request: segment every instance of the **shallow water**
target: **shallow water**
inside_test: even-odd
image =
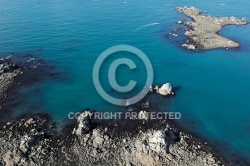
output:
[[[186,18],[173,10],[178,6],[195,6],[207,11],[211,15],[233,16],[250,18],[249,8],[250,1],[240,0],[236,3],[231,0],[202,2],[197,0],[191,2],[183,1],[168,1],[160,0],[156,2],[152,0],[136,1],[128,0],[124,4],[124,0],[118,1],[113,0],[107,1],[100,0],[92,1],[68,1],[64,0],[48,1],[33,1],[29,0],[19,1],[8,1],[2,0],[0,4],[0,55],[12,52],[24,52],[38,50],[35,54],[45,59],[52,60],[58,65],[60,70],[67,73],[67,77],[64,81],[58,80],[53,80],[36,84],[32,87],[27,87],[20,90],[25,97],[23,103],[14,109],[19,114],[30,112],[48,112],[56,119],[60,121],[67,119],[68,112],[77,112],[89,108],[103,111],[107,110],[114,111],[121,108],[112,105],[103,100],[95,90],[92,81],[92,71],[95,61],[102,51],[112,46],[120,44],[128,44],[139,48],[147,54],[154,66],[155,84],[161,84],[168,82],[180,87],[176,97],[158,102],[162,109],[168,111],[178,111],[183,114],[179,124],[191,131],[198,132],[216,146],[221,145],[223,151],[227,150],[229,154],[239,152],[248,158],[250,149],[250,83],[250,58],[248,45],[250,41],[250,25],[238,27],[232,26],[225,27],[221,33],[241,43],[241,48],[236,50],[217,50],[195,53],[184,50],[170,41],[165,37],[178,19]],[[125,67],[120,69],[118,79],[121,84],[126,84],[129,79],[136,79],[139,83],[133,93],[140,91],[145,81],[145,69],[141,64],[137,71],[132,73]],[[106,63],[102,72],[103,80],[107,74],[107,67],[116,57],[112,57]],[[107,82],[103,81],[103,86],[114,95]],[[136,62],[140,62],[136,57],[132,57]],[[126,97],[132,94],[126,94],[119,97]],[[132,56],[123,54],[119,56]]]

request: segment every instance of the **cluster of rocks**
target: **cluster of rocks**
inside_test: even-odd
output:
[[[86,110],[77,120],[77,124],[74,129],[73,134],[75,134],[80,142],[74,145],[74,149],[80,156],[80,163],[84,163],[88,165],[111,165],[127,165],[131,166],[136,165],[147,166],[152,165],[198,165],[196,166],[205,165],[223,165],[223,160],[214,154],[210,148],[202,142],[188,134],[180,131],[166,122],[158,128],[150,128],[146,130],[139,130],[139,132],[129,136],[124,126],[117,126],[123,129],[123,134],[115,137],[112,133],[112,128],[97,126],[97,128],[92,129],[89,127],[90,123],[91,113]]]
[[[84,111],[79,117],[76,124],[59,133],[56,132],[55,125],[51,124],[49,118],[44,115],[38,115],[28,116],[5,124],[0,130],[0,165],[12,166],[15,165],[100,165],[127,165],[131,166],[136,165],[142,166],[159,165],[168,165],[172,166],[187,165],[197,166],[204,165],[210,166],[223,165],[223,160],[214,154],[212,150],[203,142],[184,132],[181,132],[176,128],[166,122],[159,127],[141,130],[131,135],[132,131],[126,130],[126,126],[104,126],[92,123],[90,117],[91,115],[89,111]],[[116,132],[120,130],[123,130],[118,134]],[[133,126],[136,128],[139,126]]]
[[[246,18],[238,19],[234,17],[214,17],[207,15],[202,15],[200,9],[193,7],[189,7],[191,8],[184,6],[186,7],[177,7],[176,10],[181,13],[191,18],[192,22],[181,20],[176,23],[183,24],[184,24],[190,28],[186,31],[184,35],[188,37],[188,39],[185,44],[181,45],[184,47],[191,50],[200,49],[206,50],[220,48],[236,48],[240,46],[240,44],[227,38],[220,36],[218,33],[224,26],[229,25],[244,25],[248,23],[247,19]]]
[[[22,70],[16,63],[12,62],[11,57],[9,56],[0,59],[0,99],[5,97],[6,95],[6,93],[4,93],[10,89],[10,88],[14,86],[16,78],[20,75],[23,74]]]

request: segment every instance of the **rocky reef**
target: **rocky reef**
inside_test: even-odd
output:
[[[62,129],[57,129],[58,126],[48,114],[39,114],[25,115],[21,117],[6,121],[0,120],[0,165],[8,166],[53,165],[75,165],[106,165],[147,166],[162,165],[177,166],[181,165],[194,166],[208,166],[231,165],[228,161],[224,160],[218,152],[202,139],[182,129],[170,118],[152,118],[149,113],[160,113],[158,107],[146,99],[128,107],[124,107],[124,111],[120,119],[103,119],[93,118],[94,111],[86,110],[79,114],[76,119]],[[26,72],[29,81],[34,71],[38,77],[37,80],[41,80],[42,74],[55,76],[50,65],[41,65],[40,70],[39,67],[42,61],[31,62],[35,59],[25,59],[25,63],[15,63],[10,56],[0,60],[0,71],[1,91],[0,95],[4,98],[10,94],[12,87],[17,85],[21,82],[26,84],[25,77]],[[173,87],[168,83],[155,89],[157,93],[166,96],[173,94]],[[133,116],[125,118],[128,112],[132,115],[136,113],[138,117]],[[44,68],[48,69],[51,72],[44,72]],[[0,106],[6,101],[1,99]],[[150,96],[156,93],[149,93]],[[154,91],[152,86],[150,91]],[[2,114],[4,110],[0,109]]]
[[[21,165],[19,166],[42,165],[90,165],[118,165],[135,166],[133,165],[144,166],[164,165],[175,166],[183,165],[192,166],[211,165],[215,166],[234,165],[223,159],[220,154],[205,141],[193,134],[187,132],[178,126],[171,119],[152,119],[147,113],[158,111],[157,107],[148,101],[142,101],[142,102],[131,106],[125,110],[120,119],[101,119],[93,118],[94,111],[86,110],[79,114],[73,122],[62,129],[58,129],[57,125],[49,115],[45,114],[40,114],[26,115],[19,118],[4,122],[0,122],[0,165],[10,166]],[[124,118],[127,112],[137,112],[140,118]]]
[[[206,142],[199,138],[179,129],[171,121],[167,120],[138,119],[102,120],[93,119],[93,111],[83,111],[73,124],[66,127],[62,130],[57,130],[56,125],[48,115],[42,114],[31,115],[22,117],[9,122],[2,123],[0,130],[0,165],[12,166],[15,165],[104,165],[125,165],[130,166],[137,165],[141,166],[166,165],[172,166],[187,165],[193,166],[208,165],[225,165],[226,163]],[[134,107],[140,108],[146,110],[154,109],[152,105],[148,101]]]
[[[77,124],[73,133],[79,141],[77,144],[74,144],[74,150],[76,150],[80,157],[79,163],[86,163],[87,160],[89,165],[111,165],[125,165],[129,166],[138,165],[144,166],[163,165],[177,166],[182,165],[222,165],[224,161],[213,153],[211,149],[201,141],[196,140],[190,135],[180,131],[166,122],[160,122],[161,126],[156,126],[146,129],[144,128],[147,122],[144,123],[144,125],[134,126],[135,128],[139,127],[139,130],[131,135],[131,131],[126,130],[125,126],[119,125],[124,134],[116,135],[118,129],[115,129],[107,127],[98,126],[96,128],[89,130],[88,123],[90,116],[90,112],[84,112],[77,121]],[[85,132],[78,132],[83,131]]]
[[[189,7],[191,8],[184,6],[186,7],[177,7],[176,10],[177,11],[187,16],[192,19],[192,22],[181,20],[176,23],[181,24],[183,24],[189,27],[189,30],[185,31],[185,36],[189,37],[185,44],[181,45],[184,47],[191,50],[199,49],[206,50],[214,49],[219,48],[236,48],[240,47],[240,44],[234,41],[224,37],[218,34],[218,33],[224,26],[229,25],[244,25],[248,23],[247,19],[245,18],[240,19],[233,17],[213,17],[208,15],[204,15],[200,14],[202,13],[200,9],[193,7]]]
[[[59,80],[64,78],[67,74],[57,70],[54,63],[51,61],[44,60],[38,57],[37,57],[35,53],[26,52],[24,53],[11,53],[0,57],[0,116],[5,115],[6,112],[10,114],[12,105],[22,104],[21,103],[22,100],[18,91],[19,87],[31,85],[37,82],[48,80]]]

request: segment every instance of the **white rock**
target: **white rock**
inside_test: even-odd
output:
[[[77,119],[78,125],[76,128],[75,127],[73,133],[77,135],[81,135],[85,134],[90,130],[89,126],[88,122],[89,124],[88,120],[92,115],[92,113],[88,111],[85,111],[81,114],[80,115]]]
[[[182,24],[184,22],[180,20],[176,22],[179,24]]]
[[[149,149],[157,152],[166,152],[166,135],[164,131],[155,131],[151,134],[153,135],[148,135],[148,145]]]
[[[247,22],[247,20],[245,17],[243,18],[242,19],[243,22]]]
[[[156,93],[159,93],[159,86],[157,84],[154,89],[156,90]]]
[[[145,111],[140,111],[138,115],[138,118],[142,120],[145,119],[143,120],[148,120],[149,116],[147,112]]]
[[[172,87],[170,83],[167,83],[165,84],[161,87],[159,89],[159,94],[166,96],[167,95],[171,95],[172,93]]]
[[[20,149],[25,153],[31,148],[33,143],[34,143],[34,137],[26,135],[21,139],[20,145]]]
[[[189,44],[187,48],[191,50],[195,50],[196,49],[194,45],[190,44],[190,46]]]
[[[104,138],[103,138],[99,136],[97,136],[93,141],[93,146],[96,147],[101,146],[104,142]]]
[[[150,85],[149,90],[151,92],[153,92],[153,88],[152,85]]]

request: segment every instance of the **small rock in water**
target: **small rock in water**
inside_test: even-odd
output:
[[[172,93],[172,87],[170,83],[167,83],[165,84],[161,87],[159,89],[159,94],[164,95],[165,96],[173,94]]]
[[[180,20],[176,22],[179,24],[183,24],[183,22],[184,21]]]

